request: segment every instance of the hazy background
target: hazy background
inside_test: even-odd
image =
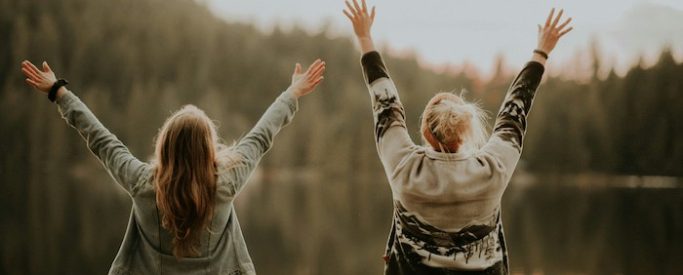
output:
[[[513,68],[526,61],[528,49],[536,46],[536,25],[544,22],[551,8],[565,8],[565,15],[573,17],[574,31],[563,39],[558,50],[553,53],[553,64],[564,64],[578,58],[588,59],[582,54],[590,41],[599,41],[599,48],[604,54],[600,57],[611,67],[616,67],[622,74],[642,56],[650,63],[655,61],[663,45],[669,45],[676,49],[674,53],[680,56],[683,45],[683,1],[671,0],[612,0],[590,1],[547,1],[541,0],[499,1],[445,0],[411,1],[379,0],[367,2],[378,7],[378,17],[373,28],[373,34],[376,40],[383,42],[396,53],[413,52],[425,63],[440,66],[469,64],[479,69],[487,76],[493,68],[497,55],[503,55]],[[246,1],[207,0],[208,5],[219,16],[233,22],[252,22],[267,32],[275,26],[298,26],[311,31],[330,29],[339,35],[353,34],[346,17],[342,15],[343,0],[299,0],[277,1],[258,0]],[[550,68],[553,72],[574,73],[572,69],[557,66]]]
[[[87,149],[79,136],[60,119],[54,105],[25,85],[19,69],[21,60],[48,61],[59,76],[71,80],[70,87],[141,160],[151,157],[154,136],[168,114],[186,103],[195,104],[220,123],[220,135],[230,142],[247,132],[271,102],[288,84],[294,62],[308,63],[320,56],[328,62],[327,78],[316,93],[301,99],[297,118],[279,136],[235,205],[247,243],[259,274],[379,274],[383,268],[382,256],[391,221],[391,194],[374,149],[369,99],[362,80],[358,53],[340,1],[318,0],[314,1],[64,0],[0,0],[0,208],[0,274],[102,274],[108,270],[122,239],[131,206],[130,198],[117,186]],[[536,23],[542,23],[551,6],[562,7],[575,19],[575,30],[562,40],[548,63],[549,71],[539,91],[530,118],[523,158],[503,199],[503,214],[513,274],[682,274],[681,248],[683,244],[683,111],[683,3],[677,1],[373,1],[379,8],[373,35],[379,41],[406,108],[409,129],[417,142],[418,117],[425,103],[435,92],[468,89],[467,96],[495,114],[509,83],[535,47]]]

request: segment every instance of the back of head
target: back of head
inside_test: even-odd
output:
[[[216,191],[216,138],[215,127],[210,119],[199,109],[191,105],[187,105],[167,119],[157,138],[155,157],[157,163],[155,172],[156,200],[162,219],[162,226],[171,233],[173,240],[173,254],[178,257],[199,256],[198,247],[201,235],[207,228],[208,224],[212,217],[215,203]]]
[[[483,146],[487,138],[486,125],[486,113],[479,107],[476,104],[464,101],[461,97],[451,93],[439,93],[432,98],[425,108],[422,118],[421,132],[425,142],[437,151],[450,153],[465,152],[479,149]]]

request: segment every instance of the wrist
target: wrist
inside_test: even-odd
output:
[[[58,97],[59,96],[64,94],[66,90],[64,86],[69,84],[69,82],[64,79],[58,79],[57,81],[53,83],[53,84],[48,92],[48,99],[52,102],[54,102]]]
[[[539,46],[534,49],[534,50],[538,50],[543,52],[548,55],[550,55],[550,54],[552,50],[542,46]]]
[[[545,66],[547,59],[536,53],[533,53],[531,57],[531,61],[537,62]]]
[[[365,36],[363,37],[358,37],[358,41],[361,49],[361,52],[364,54],[373,51],[375,51],[374,43],[371,37],[369,36]]]
[[[533,50],[533,54],[543,58],[544,59],[548,59],[549,57],[549,52],[540,48],[538,48]]]
[[[65,86],[63,86],[59,88],[56,93],[56,99],[59,99],[60,98],[67,93],[68,90],[67,90]]]
[[[298,89],[297,89],[292,86],[291,86],[284,92],[290,94],[292,96],[296,99],[298,99],[300,97],[300,93]]]

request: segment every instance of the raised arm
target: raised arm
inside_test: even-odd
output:
[[[292,82],[288,89],[279,96],[265,112],[253,128],[238,143],[235,148],[237,154],[239,159],[237,165],[231,165],[232,175],[236,177],[233,182],[234,186],[234,194],[238,193],[243,187],[251,173],[262,157],[270,148],[274,138],[280,130],[290,122],[298,108],[298,98],[313,92],[323,79],[323,75],[325,70],[325,62],[319,59],[308,67],[307,72],[302,72],[302,67],[297,62],[292,78]]]
[[[567,28],[571,18],[558,25],[563,13],[563,9],[554,17],[556,11],[552,9],[544,25],[538,25],[538,44],[531,59],[513,81],[509,88],[496,118],[492,135],[484,150],[499,156],[503,164],[511,174],[521,154],[524,135],[526,130],[528,115],[537,89],[544,73],[544,66],[547,58],[561,37],[573,29],[571,27]]]
[[[131,154],[126,146],[113,134],[109,132],[82,101],[62,85],[56,93],[56,103],[58,104],[60,113],[70,126],[76,129],[86,142],[89,149],[102,163],[111,176],[131,195],[135,194],[137,185],[147,173],[148,165],[140,161]],[[22,71],[26,77],[26,82],[38,90],[47,94],[57,81],[54,73],[45,61],[42,65],[42,70],[25,60],[22,64]]]
[[[368,10],[365,0],[359,4],[356,0],[352,2],[345,1],[347,9],[342,12],[351,20],[355,34],[360,46],[362,55],[361,62],[364,78],[370,94],[375,126],[375,139],[380,157],[387,173],[391,174],[403,157],[410,153],[414,146],[407,131],[405,120],[405,112],[400,100],[397,89],[389,74],[380,54],[376,50],[371,35],[371,29],[375,16],[375,8]]]

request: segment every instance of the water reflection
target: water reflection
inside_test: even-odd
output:
[[[504,196],[503,207],[505,228],[510,248],[512,272],[520,274],[616,274],[673,274],[683,270],[683,264],[678,260],[678,248],[683,247],[683,222],[677,218],[683,216],[683,178],[594,175],[535,175],[518,172]],[[350,179],[317,176],[313,173],[281,173],[274,170],[261,170],[237,201],[237,207],[249,248],[259,272],[265,274],[380,274],[384,265],[381,259],[391,220],[391,200],[389,187],[382,175],[355,175]]]

